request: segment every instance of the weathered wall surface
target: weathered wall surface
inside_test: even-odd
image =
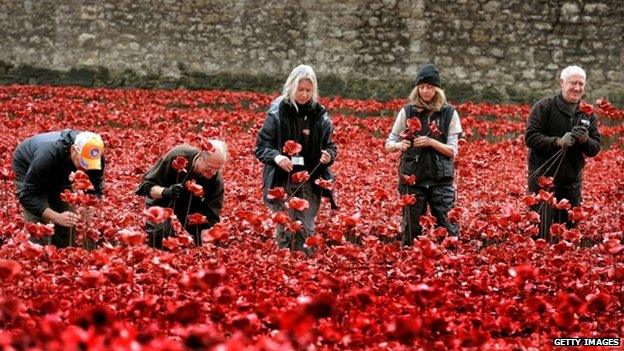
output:
[[[558,73],[564,65],[579,64],[587,70],[589,78],[588,92],[593,96],[606,95],[615,100],[624,100],[624,8],[619,0],[585,1],[520,1],[478,0],[438,1],[416,0],[283,1],[261,0],[57,0],[0,0],[0,82],[49,82],[57,72],[71,72],[65,83],[89,84],[211,87],[216,76],[221,75],[220,84],[241,87],[266,84],[275,91],[292,68],[299,63],[309,63],[325,81],[325,91],[375,97],[406,96],[409,89],[408,80],[422,63],[433,62],[440,66],[443,79],[453,96],[522,101],[556,90]]]

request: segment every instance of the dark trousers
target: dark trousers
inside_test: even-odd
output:
[[[297,191],[294,196],[307,200],[309,203],[309,208],[305,211],[296,211],[292,209],[287,209],[280,203],[270,201],[267,205],[274,213],[280,211],[287,211],[291,221],[301,221],[303,225],[302,231],[295,233],[290,232],[282,225],[278,225],[276,230],[275,239],[278,246],[284,248],[290,248],[293,250],[303,251],[309,254],[312,251],[308,248],[304,247],[305,242],[308,237],[314,235],[315,229],[315,220],[320,206],[321,194],[320,189],[313,187],[310,181],[306,181]],[[298,188],[300,184],[290,184],[290,188],[288,191],[289,195]]]
[[[168,220],[164,222],[156,224],[151,222],[146,222],[147,241],[147,245],[154,248],[163,249],[163,241],[164,239],[175,235],[171,222]]]
[[[548,240],[550,239],[550,228],[553,223],[564,223],[568,229],[576,227],[575,223],[569,220],[568,211],[556,209],[550,205],[543,202],[541,202],[531,207],[532,210],[537,212],[540,216],[540,224],[539,237]],[[559,185],[555,185],[553,189],[553,193],[557,201],[558,202],[564,199],[568,200],[572,207],[580,206],[582,199],[582,182],[575,182],[575,183]],[[528,179],[529,191],[535,193],[539,192],[539,187],[537,183],[537,178],[533,177]]]
[[[454,207],[455,199],[455,188],[451,185],[437,185],[428,187],[418,186],[402,186],[401,191],[402,195],[411,194],[415,196],[416,202],[412,205],[403,207],[402,230],[403,234],[402,241],[404,245],[412,245],[414,239],[422,234],[422,227],[420,224],[420,217],[426,213],[428,206],[432,215],[436,218],[437,222],[436,226],[446,228],[450,236],[457,236],[459,233],[458,227],[448,221],[448,212]]]

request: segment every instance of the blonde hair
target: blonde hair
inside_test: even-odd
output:
[[[307,65],[302,64],[294,68],[290,74],[283,87],[282,93],[283,99],[296,107],[295,96],[298,85],[301,80],[309,80],[313,85],[311,100],[312,104],[318,103],[318,85],[316,75],[311,67]]]
[[[416,85],[409,95],[408,98],[408,102],[413,104],[418,107],[427,109],[435,111],[439,111],[446,103],[446,97],[443,89],[435,86],[435,94],[432,100],[428,103],[423,100],[418,91],[419,85]]]

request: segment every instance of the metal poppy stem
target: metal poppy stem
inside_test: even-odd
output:
[[[190,210],[191,204],[194,194],[191,193],[189,197],[189,200],[185,217],[184,225],[183,226],[186,231],[186,226],[188,218],[188,217]]]
[[[292,192],[292,194],[284,201],[287,202],[297,193],[297,191],[301,189],[301,187],[305,184],[305,180],[304,182],[300,182],[302,183]],[[315,167],[309,174],[310,177],[318,168],[321,164],[322,163],[318,163]],[[288,177],[289,181],[290,181],[290,176]]]

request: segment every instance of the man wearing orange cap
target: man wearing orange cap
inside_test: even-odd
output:
[[[91,132],[81,132],[73,130],[65,130],[40,134],[27,138],[17,146],[13,156],[13,168],[15,175],[16,194],[22,206],[25,220],[29,222],[51,222],[55,224],[55,232],[52,238],[52,244],[58,247],[66,247],[73,244],[69,242],[69,228],[75,226],[80,219],[79,215],[72,210],[69,204],[62,201],[60,195],[65,189],[71,189],[70,173],[82,169],[89,177],[95,189],[90,192],[98,196],[102,196],[105,162],[103,141],[99,135]]]

